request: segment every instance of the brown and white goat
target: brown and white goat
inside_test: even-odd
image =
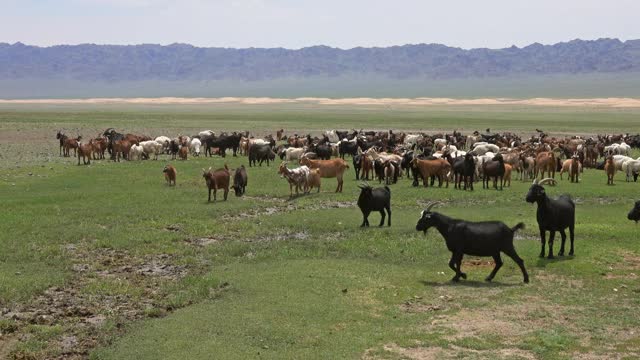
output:
[[[77,165],[80,165],[80,160],[82,156],[83,164],[87,165],[90,164],[92,152],[92,145],[89,143],[84,144],[80,143],[78,143],[77,150],[77,155],[78,161]]]
[[[290,198],[293,198],[293,191],[295,187],[296,196],[298,196],[300,190],[307,194],[308,182],[308,176],[311,170],[306,166],[301,166],[297,168],[293,169],[288,169],[286,161],[280,164],[278,171],[279,174],[288,181],[290,188]]]
[[[565,171],[569,173],[569,177],[572,183],[574,182],[579,183],[579,174],[582,169],[582,165],[579,160],[579,156],[577,152],[575,152],[571,158],[564,161],[560,173],[561,181],[562,179],[562,175]]]

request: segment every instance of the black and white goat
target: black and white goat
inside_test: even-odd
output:
[[[501,221],[472,222],[451,218],[437,212],[431,212],[431,208],[439,203],[435,202],[429,204],[422,213],[415,230],[426,233],[429,228],[434,227],[438,230],[445,240],[448,249],[453,253],[448,265],[456,274],[451,280],[457,282],[461,278],[466,279],[466,274],[461,271],[461,263],[464,255],[483,256],[492,256],[496,266],[485,280],[491,282],[503,264],[500,254],[502,252],[514,260],[521,269],[525,283],[529,283],[529,276],[524,266],[524,262],[516,253],[513,243],[514,232],[524,228],[524,223],[519,223],[511,229]]]
[[[537,220],[539,227],[541,239],[541,248],[540,257],[544,257],[545,253],[545,235],[547,230],[550,233],[548,242],[549,244],[548,259],[554,258],[553,253],[553,244],[556,231],[560,232],[562,241],[560,250],[558,256],[564,256],[566,236],[565,229],[569,227],[570,239],[571,243],[570,248],[569,255],[574,255],[574,238],[575,216],[575,204],[569,195],[562,195],[555,199],[550,199],[546,194],[543,185],[547,183],[555,184],[555,180],[551,178],[546,178],[539,182],[535,178],[526,196],[526,201],[530,203],[537,203],[538,207],[537,212]]]

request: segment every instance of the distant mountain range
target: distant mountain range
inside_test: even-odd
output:
[[[281,48],[252,48],[244,49],[222,48],[202,48],[184,44],[115,46],[111,45],[63,45],[47,47],[0,43],[0,80],[10,80],[4,84],[19,85],[26,81],[70,81],[76,84],[89,82],[111,84],[121,82],[131,83],[152,81],[189,83],[194,82],[223,81],[227,83],[242,82],[247,87],[246,82],[266,82],[284,79],[318,79],[327,80],[354,77],[360,79],[374,78],[395,81],[426,79],[439,81],[456,79],[501,78],[517,76],[611,74],[640,73],[640,40],[597,39],[592,41],[577,40],[551,45],[532,44],[523,48],[513,47],[501,49],[474,49],[468,50],[436,44],[409,45],[378,48],[356,48],[345,50],[323,46],[316,46],[293,50]],[[11,96],[13,92],[4,88],[0,81],[0,96]],[[29,96],[23,88],[18,96]],[[38,92],[36,96],[47,95]]]
[[[183,44],[118,46],[110,45],[83,45],[42,47],[0,43],[0,79],[41,78],[70,78],[81,80],[129,81],[134,80],[209,80],[236,79],[253,81],[292,77],[305,77],[320,76],[333,77],[352,74],[385,76],[394,79],[421,77],[436,79],[497,76],[521,74],[569,74],[603,72],[629,72],[640,71],[640,40],[621,41],[617,39],[600,39],[593,41],[576,40],[552,45],[533,44],[523,48],[487,49],[475,49],[467,50],[434,44],[407,45],[382,48],[356,48],[345,50],[323,46],[317,46],[291,50],[281,48],[263,49],[201,48]]]

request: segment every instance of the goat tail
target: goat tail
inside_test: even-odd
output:
[[[512,232],[516,232],[518,230],[523,229],[525,228],[525,224],[522,222],[519,223],[512,228],[511,227]]]

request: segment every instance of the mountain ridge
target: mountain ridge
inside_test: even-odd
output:
[[[12,44],[0,43],[0,79],[66,79],[109,82],[154,80],[173,81],[209,81],[213,80],[260,81],[288,78],[335,78],[347,76],[375,76],[398,80],[421,78],[428,79],[453,79],[572,74],[615,73],[640,72],[640,40],[621,41],[617,39],[603,38],[595,40],[574,40],[548,45],[534,43],[521,48],[515,46],[499,49],[478,48],[465,49],[438,44],[411,44],[386,47],[357,47],[345,49],[319,45],[296,49],[274,48],[240,48],[198,47],[188,44],[177,43],[166,45],[149,44],[131,45],[99,45],[95,44],[57,45],[46,47],[27,45],[19,42]]]

